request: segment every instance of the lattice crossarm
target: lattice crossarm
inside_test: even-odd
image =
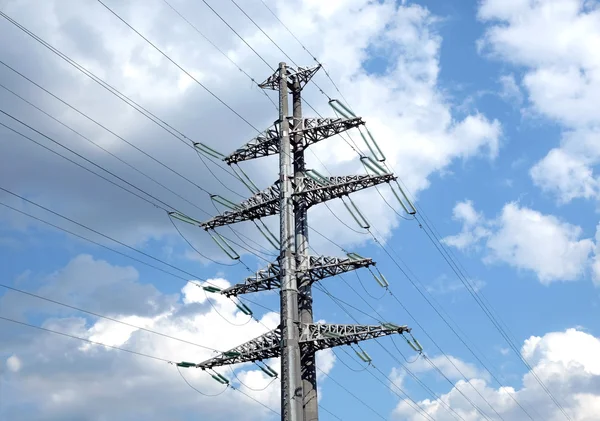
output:
[[[221,291],[221,294],[230,297],[248,293],[263,291],[279,288],[281,285],[279,278],[280,269],[278,264],[270,264],[266,269],[262,269],[256,272],[255,276],[246,278],[244,283],[237,284]]]
[[[213,229],[217,227],[249,220],[257,219],[279,213],[279,182],[264,190],[259,192],[237,205],[235,210],[227,211],[201,224],[204,229]]]
[[[318,118],[292,119],[290,122],[290,131],[292,135],[301,132],[303,136],[299,136],[302,140],[301,144],[293,143],[294,151],[301,151],[305,149],[309,146],[323,140],[343,132],[359,126],[365,124],[361,117],[347,118]]]
[[[310,349],[312,352],[333,347],[352,344],[362,341],[395,334],[400,334],[411,331],[410,327],[390,324],[382,325],[357,325],[325,324],[312,323],[310,324],[302,324],[301,329],[300,344],[306,349]]]
[[[235,151],[231,154],[224,158],[224,161],[230,164],[265,156],[276,154],[278,153],[279,145],[279,126],[276,121],[273,126],[269,128]]]
[[[308,282],[313,283],[323,279],[361,268],[368,267],[374,264],[373,260],[369,258],[356,259],[324,256],[309,256],[309,269],[307,278]]]
[[[304,186],[298,186],[295,195],[304,197],[308,207],[330,200],[343,197],[358,191],[395,180],[396,178],[392,173],[378,175],[360,175],[344,176],[324,177],[327,182],[320,182],[308,177],[304,178]]]
[[[320,69],[321,65],[310,67],[299,67],[296,69],[288,66],[286,70],[288,85],[289,90],[295,90],[295,82],[298,82],[301,89],[309,82],[316,72]],[[263,89],[279,90],[280,77],[279,72],[275,72],[273,75],[269,76],[267,80],[258,86]]]
[[[263,335],[222,353],[217,356],[196,365],[196,367],[204,369],[247,362],[259,361],[280,356],[281,332],[278,328]]]

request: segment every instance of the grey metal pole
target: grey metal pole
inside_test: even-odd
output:
[[[318,406],[315,352],[301,352],[301,373],[304,397],[303,402],[304,421],[318,421]],[[304,202],[300,201],[296,203],[295,215],[296,233],[296,264],[298,270],[307,270],[309,266],[309,253],[307,208]],[[299,300],[300,322],[305,323],[313,323],[312,294],[312,288],[305,277],[299,279]],[[295,121],[295,128],[302,124],[302,111],[301,88],[300,83],[296,81],[292,92],[293,102],[293,117]],[[297,188],[303,185],[305,167],[304,150],[294,152],[294,175]],[[295,144],[301,144],[303,135],[298,131],[294,139]]]
[[[299,334],[298,289],[297,285],[296,264],[294,254],[294,213],[291,151],[288,115],[288,85],[286,63],[279,63],[279,87],[280,101],[279,106],[280,144],[279,148],[280,170],[280,238],[281,312],[282,347],[281,352],[281,409],[282,421],[303,421],[303,395],[301,377]]]

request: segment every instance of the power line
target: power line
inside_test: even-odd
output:
[[[97,0],[100,4],[138,35],[140,37],[149,44],[157,51],[199,85],[207,92],[218,101],[232,112],[250,127],[260,133],[260,131],[245,118],[224,101],[190,73],[182,67],[147,38],[138,31],[124,19],[104,3],[100,0]]]
[[[172,361],[166,359],[135,351],[106,344],[94,341],[74,335],[61,332],[42,327],[19,321],[13,319],[0,316],[0,320],[6,321],[36,329],[55,334],[83,341],[91,344],[104,346],[113,349],[148,358],[167,363],[172,363]]]
[[[191,27],[204,39],[210,44],[224,57],[230,62],[252,82],[257,86],[260,84],[236,63],[233,59],[223,51],[201,31],[193,24],[171,4],[166,0],[162,1],[170,8],[182,19]],[[273,100],[264,90],[260,89],[260,90],[277,110],[277,106]]]
[[[201,348],[217,352],[221,352],[219,350],[186,340],[136,325],[108,316],[87,310],[39,295],[0,283],[0,287],[2,287],[15,292],[42,300],[68,308],[117,323],[143,331],[164,337]]]
[[[368,404],[342,384],[333,378],[327,373],[317,366],[317,370],[325,376],[331,380],[338,386],[344,390],[364,406],[380,418],[384,420],[388,419],[370,405]]]

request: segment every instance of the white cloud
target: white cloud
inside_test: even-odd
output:
[[[468,200],[462,202],[458,202],[453,209],[453,219],[462,222],[462,229],[460,233],[452,236],[447,236],[442,240],[447,244],[462,250],[470,247],[478,243],[481,239],[486,237],[489,235],[489,231],[485,226],[484,216],[475,210],[472,201]]]
[[[454,247],[461,248],[483,241],[486,247],[486,262],[502,262],[519,269],[533,271],[542,284],[548,284],[555,281],[570,281],[580,279],[586,272],[590,264],[590,255],[594,247],[594,240],[582,237],[582,229],[561,220],[551,215],[545,215],[537,211],[511,203],[506,204],[497,219],[487,220],[477,213],[470,202],[459,202],[455,208],[455,215],[478,215],[470,219],[463,217],[463,227],[460,234],[444,238],[444,242]]]
[[[597,225],[595,239],[596,244],[594,254],[594,258],[592,264],[592,274],[593,280],[596,284],[596,285],[600,286],[600,224]]]
[[[21,369],[22,363],[18,356],[14,355],[13,355],[6,360],[6,365],[9,370],[14,373],[18,372]]]
[[[562,332],[552,332],[540,337],[532,337],[525,341],[521,352],[531,364],[536,374],[551,391],[574,421],[586,421],[596,419],[600,402],[600,368],[597,357],[600,350],[600,339],[572,328]],[[562,412],[557,408],[536,381],[531,372],[527,372],[523,377],[521,386],[517,388],[494,388],[487,380],[477,379],[471,382],[492,406],[507,420],[515,420],[528,419],[515,400],[524,407],[533,417],[553,421],[564,419]],[[485,401],[463,381],[459,381],[453,389],[439,396],[467,421],[478,421],[483,419],[457,390],[465,394],[487,414],[494,419],[494,414]],[[452,414],[447,412],[437,400],[423,400],[418,403],[431,417],[439,421],[448,421],[454,419]],[[394,413],[397,418],[412,421],[420,420],[423,418],[405,403],[401,401],[397,406]]]
[[[500,93],[501,98],[505,100],[518,106],[522,104],[523,100],[523,95],[519,86],[513,74],[509,74],[507,75],[502,75],[499,80],[502,89]]]
[[[437,375],[438,374],[432,364],[438,367],[442,373],[451,380],[459,380],[465,377],[469,380],[476,378],[482,378],[488,380],[488,374],[482,371],[474,365],[461,360],[451,355],[446,356],[438,355],[439,356],[429,357],[431,364],[423,358],[420,358],[411,365],[411,370],[418,373],[427,372],[433,372]]]
[[[480,42],[480,47],[491,54],[525,69],[521,84],[528,95],[529,102],[536,113],[561,123],[565,131],[560,147],[553,149],[531,169],[531,175],[535,183],[544,190],[555,194],[560,203],[566,203],[576,198],[598,198],[600,194],[598,176],[594,174],[594,167],[600,163],[600,157],[598,153],[600,117],[596,110],[600,97],[600,60],[597,53],[597,47],[600,42],[600,9],[583,0],[548,0],[542,1],[510,0],[485,0],[480,3],[479,18],[489,24],[484,37]],[[581,137],[595,140],[581,141]]]

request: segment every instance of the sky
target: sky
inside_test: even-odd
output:
[[[404,211],[388,185],[355,193],[351,198],[371,225],[368,231],[358,226],[340,199],[315,206],[309,212],[311,254],[341,256],[350,251],[373,258],[390,287],[384,290],[366,269],[323,280],[314,287],[314,320],[320,323],[409,325],[424,351],[418,354],[398,335],[317,353],[320,419],[449,420],[478,421],[564,420],[593,421],[600,411],[600,329],[598,314],[600,278],[600,176],[600,117],[594,105],[600,98],[600,2],[593,0],[368,1],[364,0],[130,0],[0,0],[0,171],[0,420],[31,421],[276,420],[280,409],[279,382],[251,363],[215,369],[231,383],[226,387],[198,368],[177,369],[173,362],[201,362],[278,326],[278,294],[272,291],[244,296],[253,316],[241,312],[237,301],[201,289],[206,282],[221,288],[238,283],[276,258],[277,252],[252,222],[217,230],[240,259],[230,259],[202,229],[168,217],[173,209],[203,222],[226,209],[210,198],[215,194],[237,203],[251,194],[227,166],[196,152],[189,142],[200,142],[226,155],[277,121],[277,93],[257,88],[283,60],[293,66],[324,65],[303,91],[305,117],[336,116],[327,99],[344,101],[363,119],[418,213],[413,217]],[[359,158],[369,152],[357,130],[313,144],[306,154],[307,166],[324,174],[351,175],[366,172]],[[261,190],[277,180],[277,158],[273,156],[239,164]],[[373,362],[366,365],[355,352],[368,352]],[[277,234],[277,216],[263,220]],[[279,360],[264,361],[279,373]]]

